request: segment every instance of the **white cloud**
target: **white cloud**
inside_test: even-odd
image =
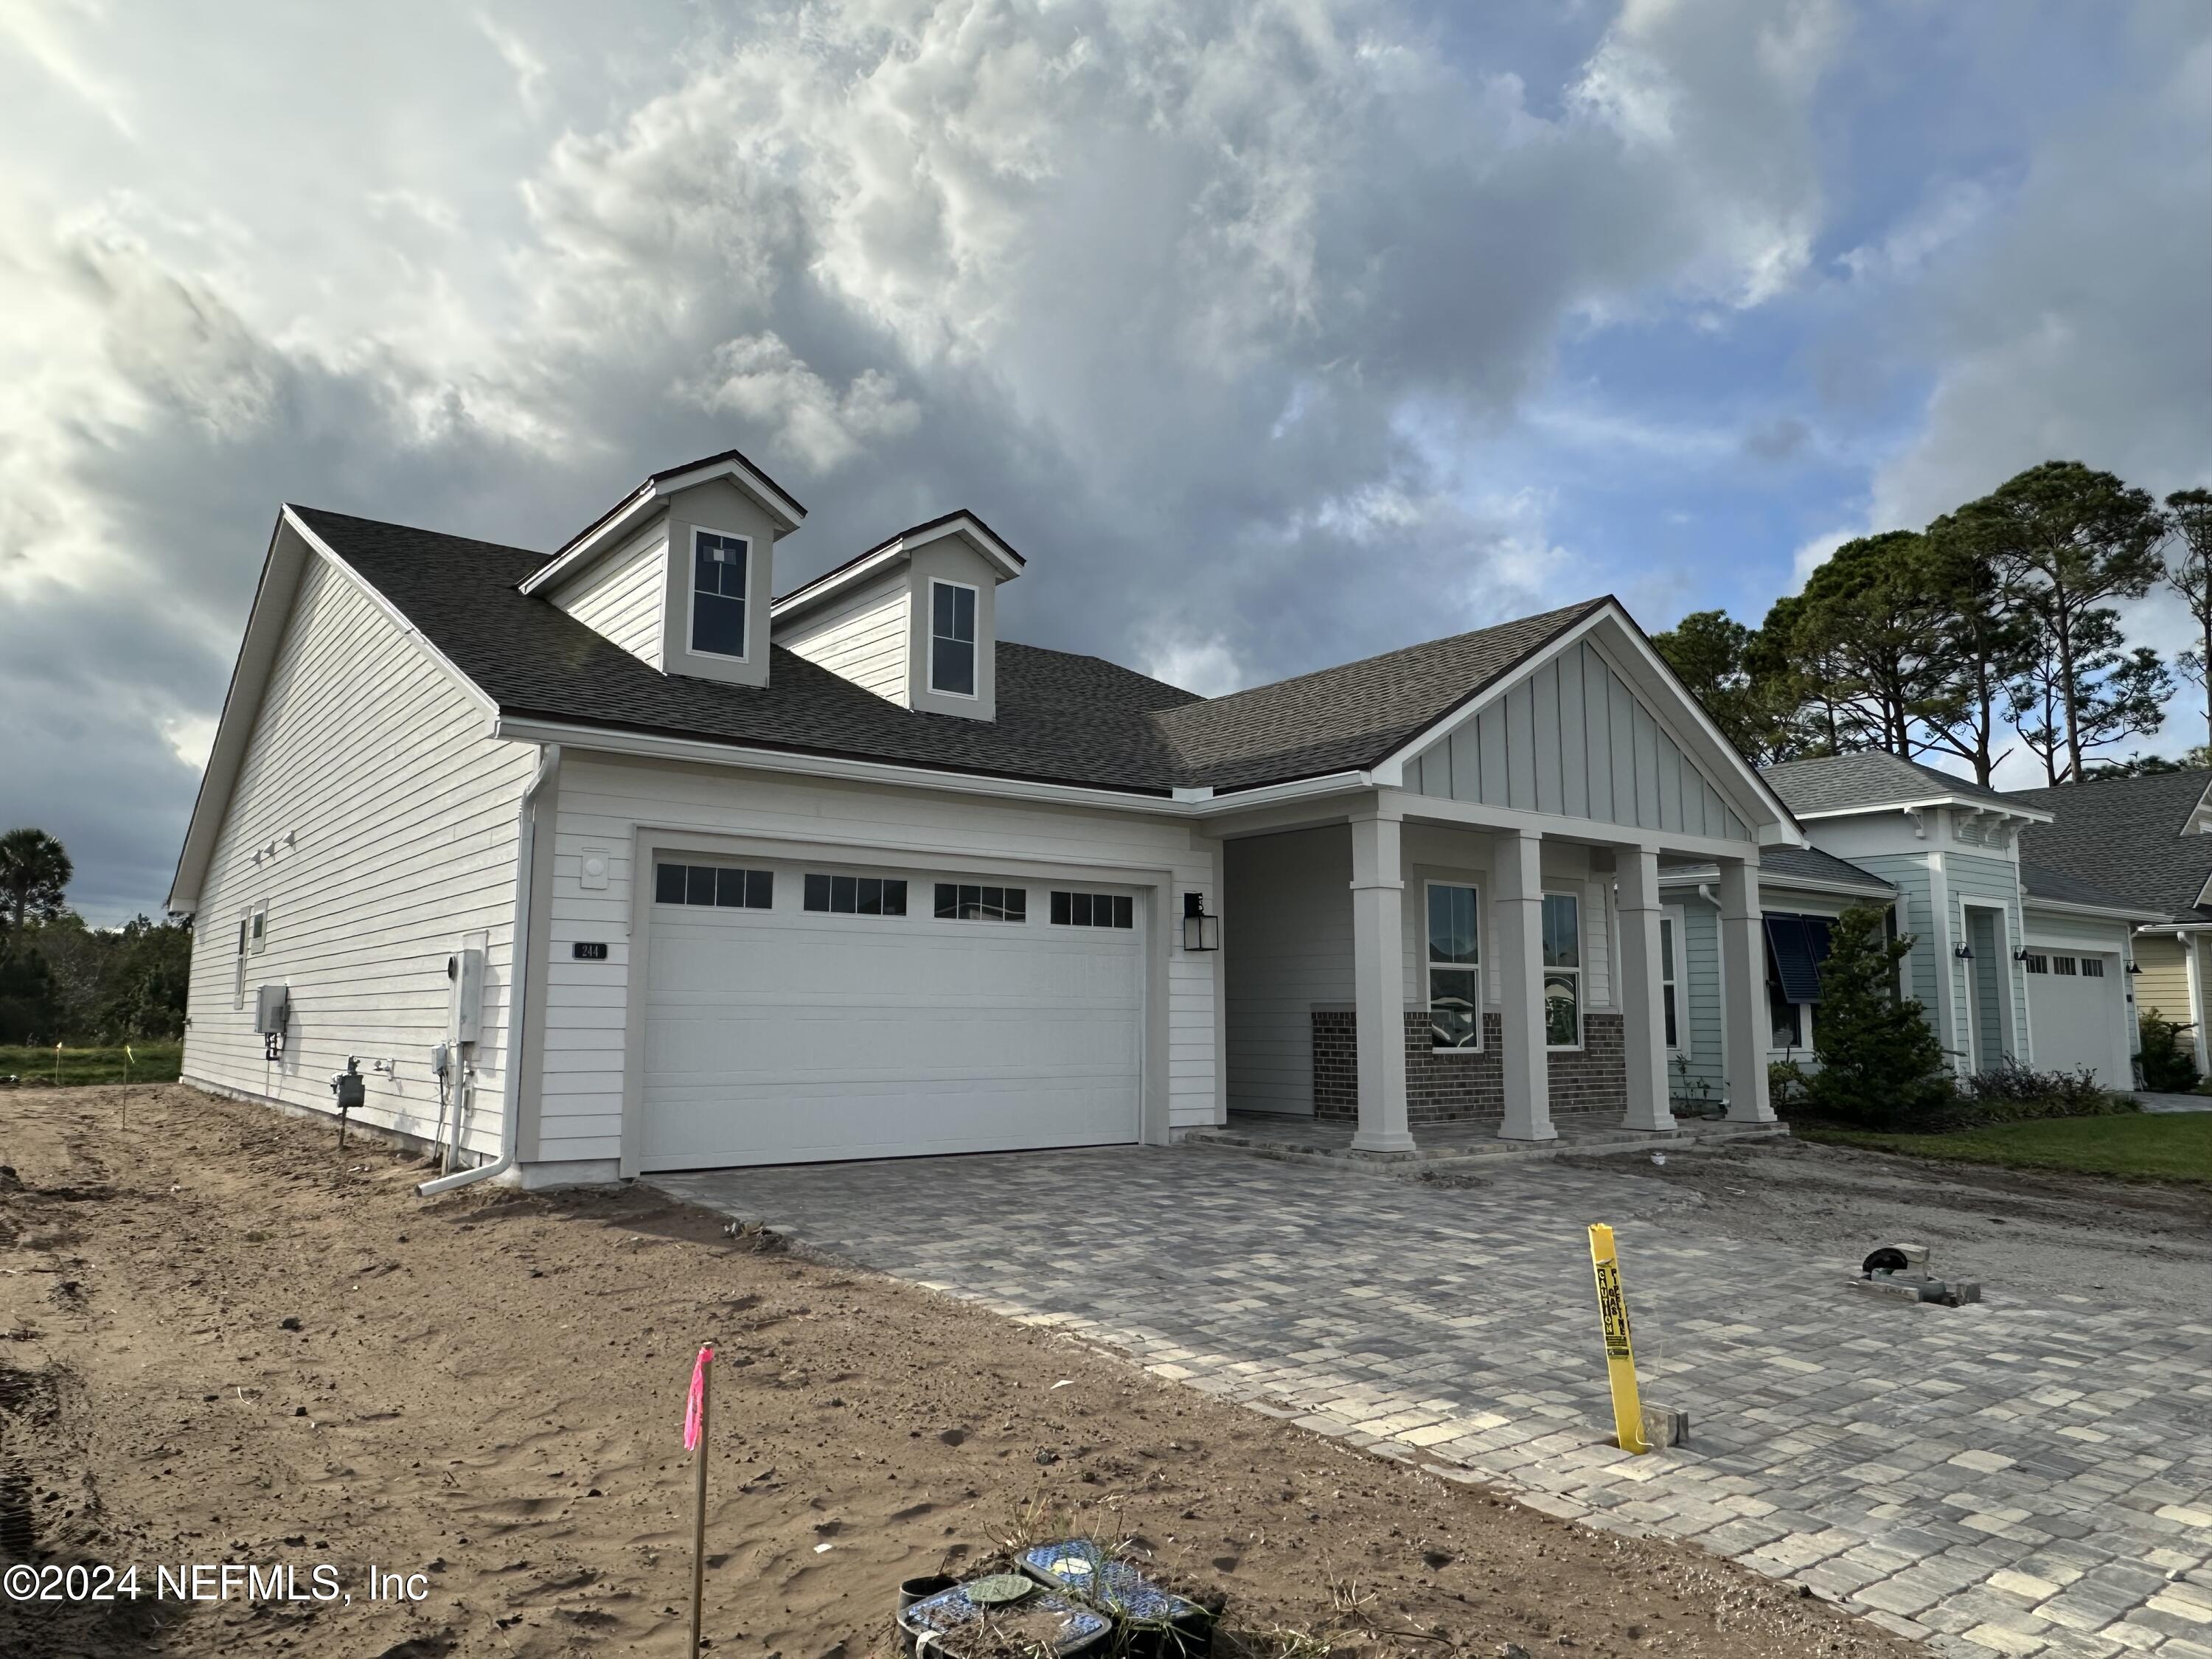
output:
[[[840,393],[806,365],[772,331],[726,341],[714,350],[711,370],[681,391],[704,410],[739,415],[750,427],[775,430],[784,447],[817,473],[828,473],[852,459],[873,441],[905,436],[919,423],[920,410],[914,402],[899,397],[896,380],[878,369],[866,370]]]

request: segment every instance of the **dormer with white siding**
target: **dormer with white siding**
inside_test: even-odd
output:
[[[1022,557],[973,514],[962,510],[907,530],[778,599],[773,608],[773,641],[902,708],[987,720],[995,719],[995,588],[1021,574]]]
[[[804,521],[805,509],[736,451],[652,475],[635,492],[573,539],[520,586],[522,592],[546,599],[629,653],[664,673],[755,685],[767,684],[775,543]]]

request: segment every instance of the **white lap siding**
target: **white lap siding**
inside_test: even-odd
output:
[[[445,961],[471,932],[489,936],[477,1101],[465,1144],[485,1155],[498,1149],[519,799],[536,763],[536,749],[486,738],[486,713],[340,570],[310,558],[198,903],[183,1073],[186,1083],[328,1111],[333,1104],[327,1079],[356,1054],[367,1078],[368,1107],[357,1118],[418,1136],[432,1133],[439,1108],[428,1050],[445,1036],[449,1003]],[[269,1062],[253,1030],[255,988],[267,981],[290,987],[292,1020],[283,1057]],[[233,1007],[239,920],[265,902],[266,945],[246,957],[244,1008]],[[376,1058],[396,1063],[390,1077],[371,1072]]]
[[[605,638],[658,669],[663,663],[663,628],[667,583],[667,538],[665,526],[656,525],[555,596],[554,602]]]
[[[808,617],[797,624],[776,629],[775,642],[902,707],[908,703],[910,620],[908,585],[902,570]]]
[[[690,836],[721,836],[848,849],[850,858],[890,872],[915,867],[915,907],[928,902],[928,869],[902,865],[902,855],[956,860],[986,879],[1006,862],[1172,872],[1150,948],[1165,952],[1168,1121],[1175,1128],[1217,1122],[1219,1112],[1215,994],[1217,953],[1186,953],[1181,947],[1181,894],[1198,890],[1218,910],[1216,845],[1182,823],[1133,815],[811,779],[785,775],[592,756],[569,750],[561,769],[549,930],[542,1091],[526,1125],[525,1158],[543,1165],[609,1163],[622,1153],[634,881],[651,875],[631,866],[640,827]],[[604,854],[610,863],[605,887],[587,890],[580,880],[586,855]],[[577,942],[607,945],[605,961],[576,961]],[[1047,881],[1030,879],[1032,917],[1041,925]]]

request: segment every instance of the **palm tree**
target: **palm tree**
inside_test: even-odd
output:
[[[43,830],[26,826],[0,836],[0,892],[5,892],[13,931],[19,934],[29,918],[52,918],[63,911],[64,890],[73,874],[73,866],[60,841]]]

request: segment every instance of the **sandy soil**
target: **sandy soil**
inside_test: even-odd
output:
[[[1835,1252],[1840,1270],[1853,1271],[1869,1251],[1900,1239],[1929,1245],[1931,1270],[1939,1276],[1979,1279],[1987,1290],[2036,1297],[2069,1295],[2116,1304],[2160,1307],[2212,1305],[2212,1206],[2201,1189],[1949,1164],[1792,1140],[1729,1144],[1695,1152],[1670,1152],[1663,1169],[1640,1157],[1576,1160],[1579,1164],[1648,1179],[1692,1206],[1663,1212],[1672,1224],[1709,1229],[1735,1237]]]
[[[1072,1529],[1128,1540],[1184,1585],[1226,1595],[1229,1650],[1278,1659],[1561,1652],[1720,1656],[1899,1655],[1911,1650],[1816,1601],[1684,1547],[1612,1540],[1152,1379],[1119,1360],[891,1280],[801,1261],[723,1235],[717,1218],[642,1191],[549,1198],[474,1190],[424,1204],[409,1191],[422,1166],[358,1142],[342,1158],[329,1129],[169,1086],[0,1095],[0,1559],[78,1563],[244,1563],[334,1568],[351,1603],[124,1601],[76,1607],[0,1603],[0,1654],[432,1656],[684,1651],[690,1480],[678,1430],[695,1342],[720,1340],[706,1622],[717,1653],[808,1659],[887,1653],[894,1588],[906,1576],[979,1563],[1007,1537]],[[367,1601],[369,1566],[425,1576],[420,1603]]]

